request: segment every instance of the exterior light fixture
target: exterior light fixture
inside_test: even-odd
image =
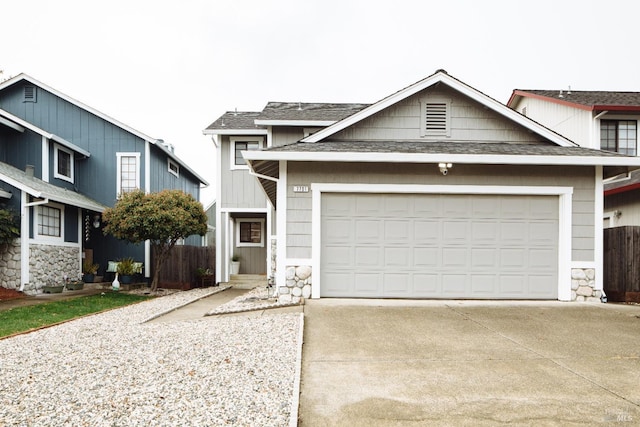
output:
[[[93,227],[97,229],[98,228],[100,227],[100,215],[96,214],[93,219]]]
[[[440,163],[438,164],[440,172],[445,176],[448,174],[448,169],[452,167],[453,166],[452,163]]]

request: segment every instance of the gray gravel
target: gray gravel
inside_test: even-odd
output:
[[[198,289],[167,296],[0,341],[0,426],[216,426],[220,425],[249,426],[278,426],[295,425],[297,398],[294,391],[297,387],[301,341],[302,315],[270,312],[258,317],[236,316],[221,316],[171,323],[141,323],[149,319],[211,293],[210,289]]]

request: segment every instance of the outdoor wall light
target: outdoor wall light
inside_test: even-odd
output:
[[[98,214],[96,214],[93,219],[93,227],[97,229],[98,228],[100,227],[100,215]]]
[[[453,166],[452,163],[439,163],[439,169],[442,174],[442,175],[446,176],[448,173],[448,169],[452,167]]]

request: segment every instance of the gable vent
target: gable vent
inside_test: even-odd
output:
[[[422,137],[437,136],[450,136],[450,101],[442,99],[427,99],[420,99],[421,107],[421,120],[420,131]]]
[[[446,132],[447,126],[447,105],[444,103],[426,103],[426,130],[429,131],[442,132]]]
[[[28,86],[24,86],[24,97],[23,102],[36,102],[36,88],[35,86],[27,85]]]

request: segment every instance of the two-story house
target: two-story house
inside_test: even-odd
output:
[[[50,280],[59,280],[64,276],[75,277],[80,273],[83,260],[87,257],[101,266],[98,274],[103,274],[109,261],[130,256],[145,265],[145,277],[150,277],[150,248],[148,244],[132,245],[104,235],[102,231],[101,211],[114,205],[121,193],[140,188],[149,193],[167,189],[180,189],[199,199],[200,187],[207,182],[176,156],[172,147],[161,140],[152,138],[116,120],[25,74],[0,82],[0,194],[6,207],[14,211],[20,219],[21,235],[14,247],[6,250],[16,252],[14,257],[4,257],[0,269],[4,286],[35,294]],[[187,244],[200,245],[202,240],[198,235],[187,238]]]
[[[602,180],[640,165],[640,158],[582,147],[444,72],[439,71],[372,104],[336,104],[268,103],[262,112],[226,113],[204,131],[213,136],[218,149],[218,244],[220,281],[228,279],[228,258],[235,252],[248,259],[248,250],[261,249],[245,271],[273,274],[281,301],[303,297],[524,299],[599,300],[602,288]]]
[[[561,134],[584,147],[615,152],[630,156],[638,156],[638,122],[640,118],[640,92],[632,92],[554,90],[514,90],[507,104],[511,108]],[[604,183],[604,205],[603,220],[605,228],[628,225],[640,225],[640,171],[619,170],[620,174]]]

